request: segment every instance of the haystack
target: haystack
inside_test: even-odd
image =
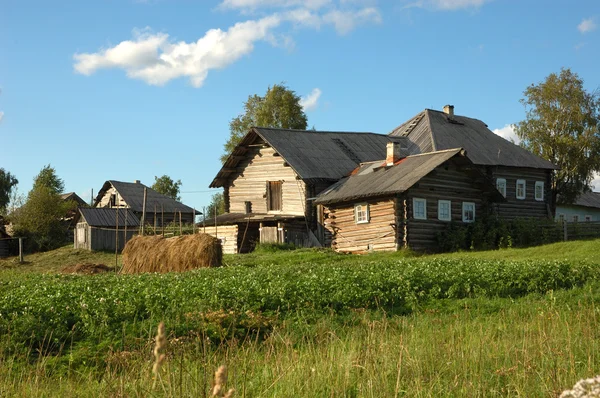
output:
[[[175,237],[165,239],[159,236],[137,236],[128,241],[122,253],[123,267],[121,272],[128,274],[147,272],[181,272],[203,267],[213,267],[220,266],[222,262],[222,249],[220,240],[207,234],[199,233],[198,234]]]

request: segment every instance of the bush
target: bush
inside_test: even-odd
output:
[[[450,223],[443,232],[438,233],[437,237],[439,246],[441,251],[474,250],[484,250],[513,247],[525,247],[556,242],[561,240],[562,232],[558,225],[552,220],[529,218],[519,218],[509,221],[493,217],[486,217],[469,224]]]

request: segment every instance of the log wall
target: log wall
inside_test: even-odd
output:
[[[406,235],[400,238],[405,240],[409,248],[420,251],[438,251],[437,234],[445,230],[450,221],[438,221],[438,200],[451,200],[451,220],[462,224],[462,202],[475,202],[475,216],[476,220],[491,210],[483,205],[488,204],[479,186],[483,181],[483,177],[478,178],[451,163],[439,167],[423,178],[414,186],[406,192],[402,199],[398,198],[399,212],[403,212],[404,203],[406,203]],[[413,215],[413,198],[421,198],[426,199],[427,220],[415,219]]]
[[[303,181],[296,179],[296,174],[291,167],[284,165],[284,160],[270,147],[251,147],[243,160],[239,162],[229,182],[228,187],[224,192],[228,195],[227,203],[231,213],[246,213],[245,201],[251,201],[252,213],[267,213],[266,181],[282,181],[282,208],[279,213],[295,215],[304,215],[306,210],[306,187]]]
[[[223,253],[228,254],[234,254],[238,253],[238,225],[229,225],[227,226],[220,226],[216,227],[216,232],[214,226],[199,229],[199,232],[203,232],[212,236],[216,237],[221,240],[222,247]]]
[[[549,177],[549,171],[541,169],[506,167],[497,166],[488,168],[486,172],[493,180],[495,185],[497,177],[506,179],[506,202],[495,205],[495,210],[500,217],[509,220],[516,218],[550,218],[549,212],[551,196],[551,189]],[[516,199],[516,180],[521,179],[526,180],[526,199]],[[535,201],[535,185],[536,181],[544,181],[544,201]]]
[[[354,203],[343,207],[329,207],[325,209],[326,214],[325,225],[327,229],[333,233],[332,247],[337,251],[346,252],[393,251],[397,249],[396,244],[396,235],[394,224],[396,224],[395,215],[395,200],[390,199],[366,201],[369,205],[369,223],[356,224],[354,216]],[[366,203],[363,201],[356,203]]]

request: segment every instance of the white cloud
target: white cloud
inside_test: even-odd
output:
[[[188,77],[194,87],[201,87],[210,70],[223,68],[253,51],[255,41],[272,39],[271,30],[281,24],[281,18],[275,14],[256,21],[252,20],[235,24],[226,31],[212,29],[195,42],[171,42],[168,35],[162,33],[154,34],[146,32],[137,35],[135,41],[123,41],[114,47],[89,54],[75,54],[75,71],[88,76],[101,68],[120,68],[126,70],[128,77],[140,79],[151,85],[162,85],[175,78]]]
[[[584,34],[592,31],[596,29],[597,26],[593,18],[586,18],[588,19],[583,19],[582,21],[577,27],[580,33]]]
[[[369,7],[356,11],[348,11],[332,10],[323,16],[323,22],[333,24],[339,34],[346,34],[352,30],[358,25],[364,24],[370,22],[379,24],[382,20],[380,13],[376,8]]]
[[[377,23],[381,22],[381,16],[376,8],[368,7],[363,9],[344,11],[332,9],[321,15],[314,10],[303,8],[274,13],[260,19],[237,23],[225,31],[218,29],[211,29],[195,42],[172,41],[167,33],[154,33],[148,28],[133,31],[133,39],[123,41],[113,47],[103,49],[93,53],[74,53],[74,68],[76,72],[88,76],[101,69],[116,68],[125,70],[128,77],[142,80],[148,84],[160,86],[176,78],[187,77],[195,88],[202,86],[210,70],[225,68],[253,51],[256,42],[265,41],[274,46],[289,48],[294,47],[294,41],[290,36],[276,33],[276,29],[285,23],[318,29],[323,25],[332,25],[339,34],[346,34],[357,26],[370,22]],[[241,4],[282,3],[292,3],[296,0],[277,1],[271,0],[264,2],[256,0],[225,0]]]
[[[505,125],[505,126],[499,129],[494,129],[493,132],[503,138],[516,144],[519,144],[520,140],[516,133],[514,129],[514,125],[508,124]]]
[[[4,112],[0,111],[0,123],[2,121],[4,116]]]
[[[319,9],[331,3],[331,0],[223,0],[219,7],[229,9],[254,10],[261,8],[281,8],[302,7],[310,9]]]
[[[304,111],[310,111],[316,109],[318,105],[318,101],[322,93],[322,91],[318,88],[314,88],[311,92],[311,93],[306,96],[302,97],[300,101],[300,105],[303,107]]]
[[[422,8],[447,11],[450,10],[455,10],[467,8],[478,8],[482,6],[492,0],[417,0],[404,7],[407,8],[411,8],[415,7]]]
[[[600,173],[595,173],[593,177],[593,179],[591,183],[592,189],[595,192],[600,192]]]

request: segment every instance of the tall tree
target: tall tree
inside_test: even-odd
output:
[[[225,153],[221,156],[221,160],[224,164],[229,155],[251,127],[255,126],[291,129],[307,129],[307,118],[300,103],[301,98],[292,90],[287,87],[284,83],[280,84],[276,84],[269,88],[264,96],[255,95],[250,95],[244,105],[244,112],[231,120],[230,125],[230,135],[228,140],[224,145],[224,149]]]
[[[40,187],[44,187],[48,188],[52,192],[58,194],[62,193],[64,190],[64,181],[56,175],[56,170],[49,164],[44,166],[38,175],[34,179],[32,191]]]
[[[223,193],[217,193],[212,195],[210,204],[206,209],[206,214],[203,215],[203,218],[207,221],[215,217],[215,209],[216,211],[216,215],[219,215],[225,213],[225,204],[224,200]]]
[[[2,168],[0,168],[0,214],[4,214],[6,210],[7,206],[10,202],[11,197],[11,193],[14,187],[18,184],[18,180],[9,172]]]
[[[526,118],[514,127],[525,148],[560,167],[552,176],[552,191],[553,215],[557,203],[573,203],[582,192],[588,190],[594,172],[600,170],[600,100],[598,92],[588,92],[584,89],[583,80],[569,69],[562,68],[559,74],[552,73],[541,83],[527,87],[521,102],[526,109]]]
[[[172,178],[167,175],[164,175],[160,177],[155,177],[155,181],[151,188],[156,191],[162,194],[170,197],[178,201],[181,201],[180,194],[180,187],[182,184],[181,180],[174,181]]]

